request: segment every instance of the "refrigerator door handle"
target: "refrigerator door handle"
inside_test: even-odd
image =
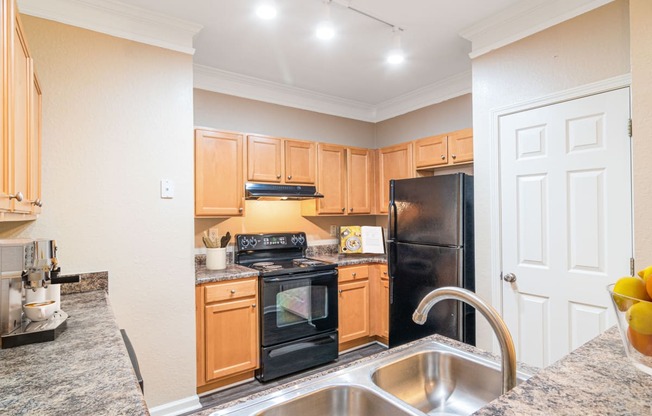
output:
[[[396,207],[394,197],[395,190],[394,185],[394,180],[390,180],[390,194],[388,210],[388,217],[389,225],[388,223],[389,233],[389,240],[394,241],[396,240],[396,224],[397,220],[396,211]]]

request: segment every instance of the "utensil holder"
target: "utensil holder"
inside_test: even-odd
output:
[[[222,270],[226,268],[226,248],[206,248],[206,268],[209,270]]]

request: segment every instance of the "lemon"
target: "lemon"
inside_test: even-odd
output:
[[[646,335],[652,335],[652,303],[644,302],[638,302],[629,308],[626,313],[626,319],[632,329],[641,334]]]
[[[640,300],[651,300],[647,292],[645,283],[641,278],[630,276],[626,276],[619,279],[614,286],[613,291],[616,294],[624,295],[628,297]],[[614,299],[620,311],[627,311],[630,306],[636,302],[624,297],[614,295]]]
[[[647,283],[648,280],[651,275],[652,277],[652,266],[649,266],[644,269],[638,272],[638,276],[640,277]]]

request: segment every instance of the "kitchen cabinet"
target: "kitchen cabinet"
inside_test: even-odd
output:
[[[242,134],[206,129],[195,129],[195,216],[200,217],[241,216],[244,212],[244,185],[242,180],[243,138]]]
[[[378,182],[377,186],[378,194],[378,212],[382,214],[388,213],[389,195],[389,181],[392,179],[399,179],[410,178],[414,176],[413,165],[413,156],[412,143],[404,143],[379,149],[378,156]]]
[[[377,318],[379,323],[377,335],[383,339],[384,343],[388,344],[389,332],[389,283],[388,268],[386,264],[377,265],[379,272],[379,279],[378,314]]]
[[[247,140],[247,181],[258,182],[293,184],[314,184],[316,167],[316,142],[302,141],[255,135],[248,135]]]
[[[32,60],[20,17],[15,2],[10,0],[2,0],[0,40],[2,49],[1,69],[2,75],[2,84],[0,109],[2,120],[2,142],[0,146],[0,221],[31,220],[41,211],[40,191],[41,145],[40,139],[41,125],[41,90],[36,78]]]
[[[315,200],[307,200],[302,203],[302,215],[306,216],[325,215],[340,215],[371,214],[374,191],[373,186],[373,151],[366,149],[319,143],[317,150],[318,160],[317,183],[318,191],[325,197]]]
[[[469,128],[441,135],[428,137],[414,141],[414,151],[415,167],[417,170],[426,169],[431,169],[444,166],[448,166],[473,162],[473,130]]]
[[[259,338],[257,277],[201,285],[196,287],[197,360],[197,375],[198,391],[206,391],[244,379],[253,377],[253,371],[259,366]]]
[[[369,303],[370,297],[369,274],[369,265],[356,266],[340,267],[338,276],[339,302],[338,307],[339,313],[338,326],[340,350],[349,348],[346,345],[358,339],[364,339],[370,335],[370,318]]]

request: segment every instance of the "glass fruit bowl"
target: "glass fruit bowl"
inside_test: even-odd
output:
[[[652,327],[652,302],[647,301],[615,293],[612,288],[616,285],[612,284],[607,286],[615,311],[620,334],[628,357],[635,367],[652,376],[652,332],[649,327]]]

